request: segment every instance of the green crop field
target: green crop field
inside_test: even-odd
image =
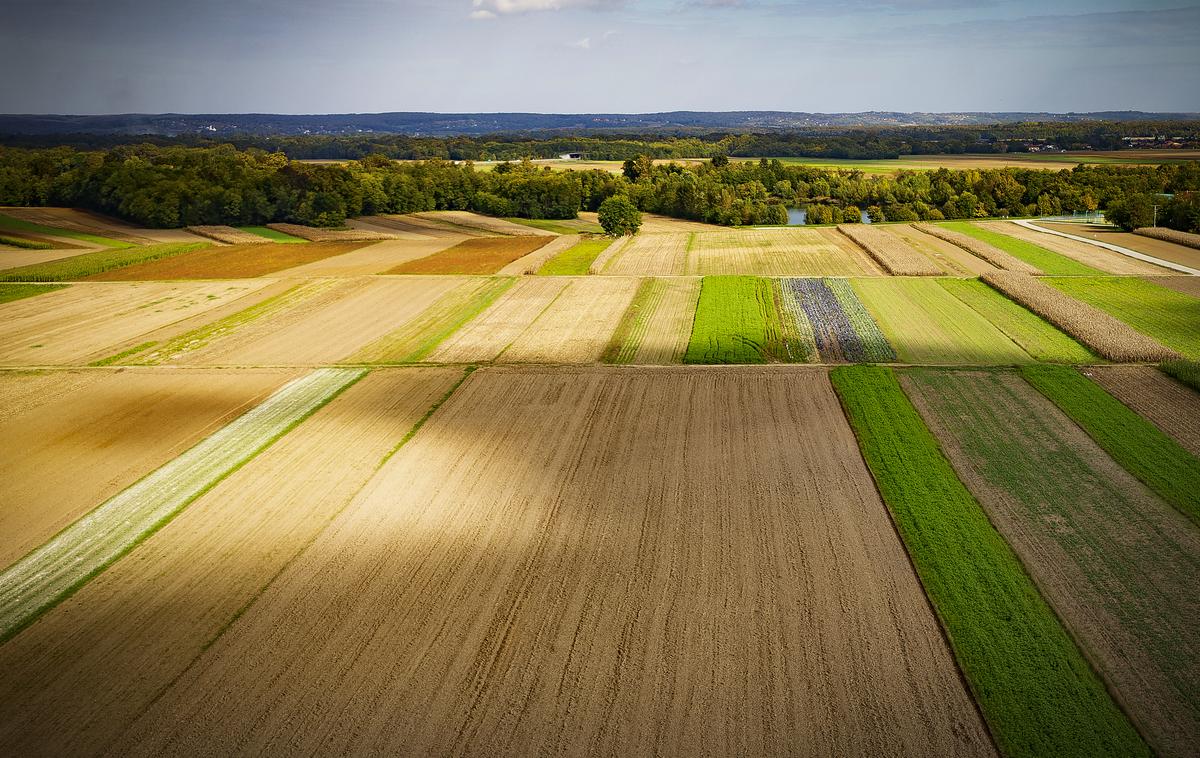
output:
[[[1176,361],[1167,361],[1160,365],[1161,370],[1183,383],[1200,392],[1200,361],[1178,360]]]
[[[1073,364],[1093,363],[1100,360],[1088,349],[1050,323],[978,280],[943,279],[938,281],[944,288],[985,318],[1033,357],[1040,361]]]
[[[0,304],[11,302],[63,288],[68,285],[50,285],[15,283],[0,283]]]
[[[291,244],[304,244],[309,241],[265,226],[246,226],[237,228],[242,231],[257,235],[278,243]]]
[[[741,363],[752,364],[769,362],[788,355],[783,340],[783,325],[775,295],[775,288],[772,280],[746,276],[712,276],[704,278],[690,340],[683,363],[700,364]]]
[[[0,214],[0,230],[5,230],[47,235],[68,238],[91,243],[114,249],[133,247],[133,243],[61,228],[45,226]]]
[[[6,270],[0,270],[0,281],[19,282],[41,282],[73,280],[136,264],[188,253],[207,247],[209,243],[171,243],[163,244],[110,249],[87,253],[63,259]]]
[[[834,368],[831,379],[859,441],[859,445],[948,637],[957,659],[1002,752],[1008,756],[1147,756],[1151,753],[1106,690],[1016,557],[944,456],[938,444],[888,368],[855,366]]]
[[[943,222],[940,226],[965,234],[992,245],[1036,267],[1048,275],[1075,276],[1086,276],[1103,274],[1103,272],[1067,257],[1023,240],[976,226],[968,222]]]
[[[1082,278],[1046,278],[1046,282],[1069,295],[1103,310],[1163,344],[1191,359],[1200,359],[1200,299],[1161,286],[1138,278],[1105,276]]]
[[[607,237],[596,237],[582,240],[567,250],[562,252],[542,265],[537,272],[538,275],[586,275],[595,259],[614,241]]]
[[[26,238],[0,235],[0,246],[6,246],[32,250],[46,250],[53,249],[55,246],[49,243]]]
[[[955,364],[978,365],[1013,364],[1031,361],[1030,356],[1002,331],[943,287],[933,278],[860,278],[851,280],[851,284],[880,327],[902,362],[921,364]]]
[[[1200,462],[1154,425],[1131,410],[1097,384],[1071,368],[1046,366],[1029,366],[1022,369],[1022,375],[1084,429],[1107,452],[1126,469],[1186,515],[1200,525]]]

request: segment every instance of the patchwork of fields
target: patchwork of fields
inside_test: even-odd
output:
[[[223,228],[155,232],[67,209],[3,209],[0,231],[53,246],[10,252],[47,254],[7,266],[0,248],[0,615],[0,749],[4,755],[323,754],[736,754],[1016,756],[1191,755],[1200,740],[1200,604],[1200,369],[1200,290],[1195,277],[1003,221],[736,230],[652,217],[639,235],[614,241],[598,235],[594,217],[562,222],[495,219],[464,212],[365,217],[339,233]]]

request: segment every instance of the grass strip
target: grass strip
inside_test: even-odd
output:
[[[636,355],[654,312],[665,295],[667,284],[663,279],[649,278],[641,281],[633,299],[623,315],[600,359],[601,363],[614,364],[630,364]]]
[[[939,279],[941,286],[989,321],[1033,357],[1040,361],[1071,364],[1083,364],[1097,361],[1098,357],[1081,344],[1042,318],[977,279]]]
[[[61,284],[54,285],[14,283],[10,284],[0,284],[0,304],[11,302],[64,288],[69,285]]]
[[[1051,366],[1021,366],[1022,376],[1088,433],[1114,460],[1200,526],[1200,461],[1151,423],[1116,399],[1098,384],[1071,368]]]
[[[25,249],[36,250],[47,250],[55,248],[51,243],[25,238],[0,235],[0,245],[3,245]]]
[[[1077,276],[1086,276],[1103,274],[1104,272],[1027,241],[987,229],[983,229],[968,222],[946,222],[937,225],[978,239],[1004,251],[1017,258],[1035,267],[1046,275]]]
[[[108,249],[43,263],[20,267],[0,272],[0,281],[19,282],[42,282],[74,280],[128,266],[188,253],[208,247],[209,243],[169,243],[165,244]]]
[[[188,505],[365,375],[366,370],[320,369],[286,384],[262,403],[85,515],[0,574],[0,644],[7,641],[75,592],[171,520]]]
[[[599,224],[576,220],[572,225],[558,221],[546,219],[533,219],[514,217],[504,217],[502,220],[562,235],[573,235],[583,233],[603,233],[603,229]]]
[[[134,247],[134,243],[66,229],[47,226],[0,214],[0,229],[18,232],[25,232],[73,239],[91,243],[114,249]]]
[[[1044,281],[1060,291],[1106,312],[1137,330],[1189,358],[1200,359],[1200,299],[1196,298],[1139,278],[1103,276],[1083,278],[1048,278]]]
[[[761,364],[776,358],[785,358],[788,352],[780,342],[782,332],[772,280],[748,276],[710,276],[703,279],[691,336],[682,362],[689,364]]]
[[[608,237],[594,237],[584,239],[565,251],[552,258],[541,266],[537,271],[537,275],[586,275],[597,257],[612,244],[613,239]]]
[[[92,367],[102,367],[117,364],[132,356],[143,352],[153,347],[159,343],[155,341],[148,341],[119,352],[115,354],[87,364]]]
[[[400,328],[364,348],[344,362],[392,364],[413,363],[423,360],[447,338],[486,309],[516,282],[516,278],[504,277],[469,282],[445,294],[417,317]]]
[[[1200,361],[1176,360],[1164,362],[1159,366],[1160,370],[1179,381],[1200,392]]]
[[[242,227],[235,227],[241,231],[257,235],[278,243],[289,244],[307,244],[308,240],[292,235],[264,226],[246,226]]]
[[[1149,756],[1150,751],[1094,673],[1009,546],[959,479],[889,367],[848,366],[832,369],[830,377],[856,435],[861,450],[947,636],[949,643],[1000,749],[1007,756]]]

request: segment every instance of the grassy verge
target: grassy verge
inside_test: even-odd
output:
[[[858,439],[859,445],[935,610],[945,629],[955,656],[1002,752],[1008,756],[1045,756],[1150,755],[1149,750],[1115,703],[1025,572],[1019,560],[958,477],[889,368],[856,366],[834,368],[830,377]]]
[[[0,235],[0,245],[33,250],[47,250],[55,248],[52,244],[31,239],[19,237]]]
[[[562,235],[570,235],[584,233],[603,233],[602,227],[598,224],[577,221],[573,224],[569,224],[559,221],[544,219],[532,219],[513,217],[506,217],[502,220]]]
[[[1178,360],[1180,361],[1168,361],[1161,364],[1159,368],[1170,376],[1200,392],[1200,362],[1196,361]]]
[[[54,236],[78,240],[114,249],[133,247],[134,243],[114,239],[60,228],[45,226],[0,214],[0,230],[5,230]]]
[[[1102,276],[1083,278],[1048,278],[1046,282],[1066,294],[1100,309],[1189,358],[1200,359],[1200,299],[1195,298],[1139,278]]]
[[[710,276],[703,279],[692,332],[683,362],[690,364],[764,364],[775,356],[787,356],[778,343],[783,335],[772,280],[746,276]]]
[[[596,237],[583,240],[548,261],[539,268],[536,275],[586,275],[595,260],[614,240],[608,237]]]
[[[9,284],[0,284],[0,304],[6,303],[34,296],[66,287],[67,285],[10,284]]]
[[[291,244],[306,244],[308,240],[281,232],[264,226],[246,226],[237,228],[242,231],[257,235],[278,243]]]
[[[1103,272],[1067,257],[1026,241],[1000,233],[978,227],[968,222],[946,222],[938,225],[968,235],[1002,250],[1050,275],[1075,276],[1098,275]]]
[[[1076,422],[1118,463],[1200,526],[1200,462],[1154,425],[1120,402],[1100,386],[1073,369],[1049,366],[1026,366],[1021,369],[1022,376]]]
[[[207,247],[209,243],[172,243],[104,250],[58,260],[0,271],[0,281],[19,282],[41,282],[73,280],[136,264],[188,253]]]
[[[942,279],[938,282],[952,294],[993,324],[1033,357],[1040,361],[1071,364],[1089,363],[1099,360],[1092,352],[1045,320],[978,280]]]

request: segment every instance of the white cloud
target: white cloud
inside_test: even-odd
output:
[[[591,46],[591,41],[590,37],[585,37],[583,38],[569,44],[569,46],[574,48],[588,50]]]
[[[509,15],[543,11],[555,11],[574,8],[601,9],[624,6],[623,0],[472,0],[473,11],[469,14],[470,18],[480,20],[496,18],[501,15]]]
[[[473,20],[487,20],[496,18],[496,14],[490,10],[475,10],[469,13],[468,17]]]

